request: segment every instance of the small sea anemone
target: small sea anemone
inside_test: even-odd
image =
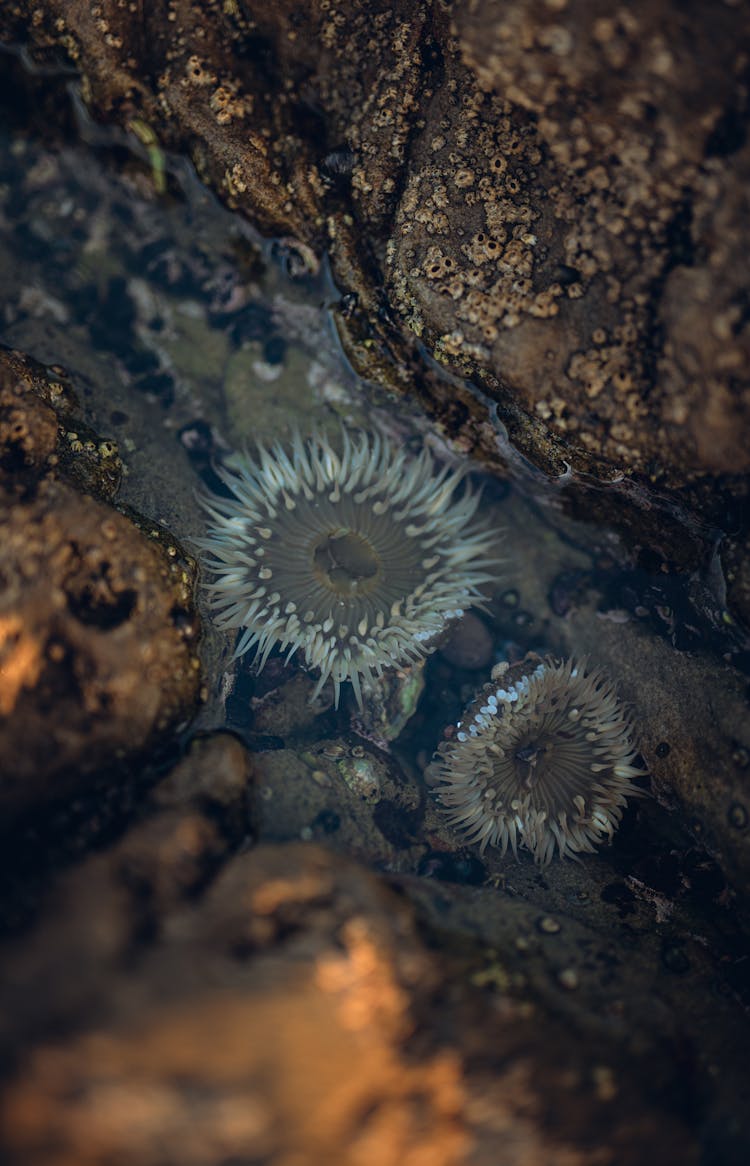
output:
[[[512,683],[488,685],[469,709],[452,740],[442,743],[427,775],[430,782],[439,786],[438,795],[451,823],[482,851],[496,845],[504,855],[509,845],[516,856],[519,843],[530,850],[539,866],[547,866],[557,849],[561,858],[594,851],[605,838],[610,841],[620,822],[627,797],[644,793],[631,780],[645,774],[633,764],[637,756],[632,720],[613,683],[584,659],[559,662],[548,658]]]
[[[342,682],[350,680],[359,706],[364,688],[387,667],[407,664],[427,655],[448,623],[482,598],[480,587],[492,578],[494,535],[475,519],[479,496],[468,483],[455,495],[465,471],[437,466],[426,450],[415,458],[377,433],[353,435],[342,429],[339,453],[321,434],[305,440],[295,434],[290,446],[258,444],[256,456],[233,454],[217,472],[233,496],[202,499],[211,521],[207,537],[199,542],[214,580],[206,585],[218,627],[244,629],[235,650],[236,657],[255,647],[260,669],[276,645],[290,657],[301,648],[308,667],[321,670],[313,699],[331,678],[337,706]]]

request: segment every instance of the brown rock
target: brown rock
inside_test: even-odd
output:
[[[99,437],[86,422],[67,373],[60,367],[47,368],[18,350],[0,350],[0,480],[6,488],[17,492],[30,486],[35,478],[44,473],[62,474],[80,489],[107,500],[115,496],[121,481],[122,465],[116,442]]]
[[[448,14],[441,5],[334,3],[255,5],[209,9],[190,0],[150,5],[136,18],[115,0],[103,0],[93,16],[88,0],[12,0],[0,19],[8,35],[28,35],[38,47],[62,46],[83,72],[85,93],[99,115],[121,122],[148,146],[188,150],[202,177],[264,230],[280,237],[292,270],[315,269],[319,252],[327,246],[336,280],[358,303],[338,316],[344,344],[359,370],[415,395],[465,447],[496,467],[514,459],[505,436],[545,473],[566,476],[565,504],[584,516],[616,525],[633,541],[666,542],[671,558],[695,567],[710,543],[694,516],[724,528],[726,507],[747,467],[749,327],[745,311],[747,231],[745,146],[747,23],[745,3],[708,8],[640,0],[614,15],[603,1],[476,0]],[[449,369],[473,377],[498,407],[497,424],[467,387],[424,367],[414,335]],[[597,493],[590,487],[623,475],[622,489]],[[683,493],[658,499],[654,486]],[[730,592],[746,612],[743,590]]]
[[[234,861],[204,898],[200,911],[179,909],[179,897],[159,901],[165,941],[140,957],[137,978],[100,945],[86,944],[87,968],[99,966],[99,979],[89,977],[88,992],[68,1000],[67,1021],[77,1032],[61,1047],[44,1039],[24,1064],[3,1103],[10,1161],[42,1162],[212,1163],[227,1157],[260,1157],[277,1163],[361,1162],[458,1163],[469,1141],[459,1117],[462,1095],[457,1057],[448,1050],[409,1059],[399,1047],[412,1031],[411,993],[435,980],[430,962],[413,935],[405,912],[367,875],[312,848],[264,849]],[[115,866],[95,859],[83,880],[69,880],[69,894],[91,881],[98,866],[97,890],[88,894],[82,932],[96,933],[111,917],[123,919],[121,881],[112,877],[122,861],[122,847]],[[64,966],[72,953],[54,924],[40,951],[55,937]],[[91,1026],[92,1005],[101,1018]],[[26,961],[27,987],[34,977]]]
[[[54,410],[37,397],[30,394],[24,394],[19,386],[10,378],[4,379],[0,392],[0,471],[3,477],[30,469],[39,471],[47,464],[56,447],[58,434],[58,423]]]
[[[426,128],[414,142],[389,258],[389,281],[396,302],[407,320],[448,365],[478,375],[500,401],[513,438],[538,461],[546,459],[532,429],[514,417],[507,398],[563,442],[571,465],[592,470],[600,462],[637,471],[656,463],[674,483],[705,472],[739,473],[748,468],[746,445],[748,338],[738,305],[746,282],[740,257],[746,245],[748,215],[742,207],[744,156],[718,141],[721,127],[746,94],[741,72],[744,51],[736,11],[724,7],[706,35],[697,14],[677,20],[671,5],[634,4],[615,16],[597,0],[554,6],[531,0],[508,4],[477,0],[454,15],[463,63],[446,54],[447,81],[425,106]]]
[[[0,664],[0,801],[7,818],[82,789],[103,766],[142,754],[193,712],[198,691],[199,663],[196,654],[198,623],[192,600],[192,565],[161,529],[145,533],[106,503],[79,492],[82,487],[109,500],[120,481],[121,465],[115,443],[100,439],[84,422],[74,393],[63,370],[45,368],[20,352],[0,352]]]
[[[265,846],[232,860],[194,904],[183,893],[158,900],[158,929],[124,928],[129,915],[121,873],[126,842],[66,880],[61,908],[74,924],[68,936],[58,919],[42,923],[25,950],[5,952],[4,978],[37,998],[36,1011],[9,1011],[4,1028],[19,1054],[1,1100],[6,1161],[30,1164],[127,1162],[136,1166],[177,1160],[197,1166],[229,1158],[315,1166],[321,1162],[452,1166],[466,1161],[491,1166],[508,1147],[517,1166],[557,1160],[575,1166],[641,1161],[648,1145],[665,1163],[693,1163],[695,1147],[678,1121],[646,1102],[631,1072],[594,1059],[592,1071],[553,1018],[544,1024],[499,984],[493,1000],[457,966],[450,979],[418,937],[407,905],[361,868],[311,845]],[[71,993],[71,976],[51,976],[51,968],[68,969],[83,954],[87,989]],[[139,828],[140,845],[149,848],[148,834]]]
[[[0,1045],[6,1050],[14,1044],[20,1029],[35,1035],[72,1016],[86,1017],[88,1009],[103,1007],[118,969],[132,965],[162,934],[166,920],[177,908],[199,896],[231,853],[246,840],[253,827],[248,810],[251,775],[249,755],[237,739],[223,732],[195,740],[184,758],[156,786],[140,808],[149,814],[103,854],[95,855],[60,878],[44,899],[42,924],[24,936],[14,955],[14,967],[1,986],[5,1007],[0,1018]]]
[[[197,627],[192,610],[192,580],[175,547],[172,557],[133,525],[127,518],[59,481],[46,480],[31,499],[13,502],[0,498],[0,540],[3,550],[0,608],[0,778],[4,813],[13,815],[38,803],[62,798],[108,762],[141,753],[193,711],[200,672],[195,651]]]
[[[468,612],[460,621],[451,632],[445,643],[441,645],[440,650],[442,657],[457,668],[477,670],[490,668],[494,651],[494,642],[490,631],[480,618],[472,612]]]

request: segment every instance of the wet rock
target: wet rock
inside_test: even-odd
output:
[[[115,444],[85,435],[83,424],[74,420],[77,404],[70,388],[52,372],[18,353],[3,353],[0,362],[0,608],[0,796],[6,821],[36,806],[61,799],[82,788],[104,765],[142,754],[192,714],[198,693],[199,663],[196,654],[198,623],[192,600],[192,564],[158,529],[150,537],[112,507],[74,488],[84,486],[108,498],[120,477]]]
[[[46,13],[38,12],[43,24],[50,20],[49,29],[88,79],[89,94],[104,116],[121,118],[149,154],[162,187],[165,181],[159,150],[190,137],[194,147],[194,161],[201,176],[213,182],[232,205],[251,200],[260,222],[275,233],[306,241],[318,237],[315,176],[308,174],[304,149],[289,120],[285,99],[276,107],[273,91],[286,61],[277,62],[264,32],[236,6],[229,17],[209,12],[193,0],[178,0],[176,5],[159,4],[149,11],[148,54],[159,67],[149,78],[140,75],[146,48],[142,24],[114,2],[100,8],[96,29],[87,3],[57,4],[55,0]],[[4,14],[4,30],[13,37],[23,30],[30,11],[22,4],[12,4]],[[300,152],[299,162],[292,161],[293,139]],[[295,197],[281,192],[291,181]]]
[[[329,737],[299,750],[283,749],[258,754],[255,759],[257,811],[263,837],[275,840],[305,839],[323,842],[341,852],[367,859],[372,864],[394,870],[410,869],[419,854],[422,811],[420,794],[416,787],[407,783],[393,759],[356,738],[343,739]]]
[[[191,802],[208,803],[229,811],[246,792],[251,774],[249,754],[238,738],[227,732],[215,732],[210,734],[193,738],[186,754],[151,791],[150,799],[155,805],[165,809]]]
[[[149,7],[148,32],[113,0],[104,0],[94,23],[86,0],[13,1],[1,16],[6,35],[29,37],[39,50],[62,46],[84,75],[84,90],[97,115],[123,123],[139,143],[159,189],[166,181],[162,146],[190,152],[200,175],[263,230],[278,235],[292,274],[305,279],[325,246],[348,307],[336,317],[347,352],[360,373],[413,394],[465,448],[495,467],[515,464],[506,431],[517,449],[552,477],[567,474],[564,505],[591,520],[615,523],[633,543],[647,540],[693,568],[710,552],[711,536],[696,517],[731,533],[722,551],[728,571],[746,559],[746,520],[737,532],[727,514],[734,497],[744,497],[740,476],[747,468],[748,330],[744,257],[747,247],[745,119],[748,105],[744,5],[721,5],[717,12],[641,2],[614,16],[597,0],[550,6],[538,0],[478,0],[449,15],[441,5],[299,4],[294,1],[210,11],[190,0]],[[469,387],[425,367],[415,336],[450,370],[474,378],[497,408],[496,422]],[[735,610],[748,619],[747,588],[737,585],[728,592]],[[596,487],[623,474],[626,484],[612,492]]]
[[[41,892],[33,911],[43,919],[38,928],[29,930],[29,915],[23,939],[15,949],[16,970],[3,984],[3,996],[9,1008],[0,1024],[0,1043],[6,1050],[20,1024],[36,1034],[65,1016],[85,1015],[89,1001],[100,1001],[109,991],[109,981],[119,967],[131,966],[160,936],[169,913],[202,893],[219,868],[254,834],[251,797],[252,769],[249,755],[237,739],[223,732],[196,739],[171,772],[140,800],[139,818],[115,845],[75,867]],[[50,1005],[39,1013],[39,996],[25,990],[33,982]],[[50,963],[50,951],[58,953]]]
[[[36,964],[18,950],[4,953],[5,982],[23,983],[38,1003],[33,1016],[6,1015],[6,1046],[23,1043],[3,1090],[6,1159],[14,1163],[110,1162],[159,1163],[167,1156],[200,1165],[228,1157],[276,1162],[390,1162],[495,1163],[499,1144],[511,1144],[519,1166],[543,1160],[637,1162],[648,1144],[667,1163],[694,1161],[693,1143],[678,1119],[645,1101],[632,1073],[595,1046],[569,1045],[552,1016],[543,1026],[506,980],[500,955],[490,979],[469,961],[453,967],[450,992],[439,961],[419,940],[408,905],[359,867],[310,845],[266,846],[231,860],[193,904],[171,894],[156,901],[159,928],[146,933],[133,927],[139,906],[121,875],[125,840],[111,855],[93,860],[67,880],[63,893],[75,921],[69,940],[55,921],[40,924],[35,935]],[[87,990],[69,995],[44,959],[54,949],[56,967],[78,958],[84,943]],[[587,1149],[596,1130],[597,1157]],[[560,1115],[553,1122],[539,1119],[551,1110]],[[140,844],[148,847],[148,835],[139,827]]]
[[[103,439],[86,423],[80,403],[66,371],[58,366],[46,367],[18,350],[0,349],[0,480],[13,489],[28,487],[35,477],[47,472],[64,475],[78,488],[106,500],[114,498],[121,481],[122,465],[117,444],[109,439]]]
[[[250,790],[253,779],[253,770],[250,755],[238,738],[226,732],[216,732],[206,736],[194,737],[185,756],[152,790],[150,801],[162,810],[193,804],[220,824],[222,833],[226,840],[235,845],[257,832],[257,822],[253,811]]]
[[[140,754],[191,714],[198,693],[199,665],[196,655],[197,620],[192,610],[192,582],[189,566],[175,546],[171,556],[120,514],[57,480],[41,482],[33,499],[10,502],[0,498],[0,539],[3,549],[0,615],[2,630],[2,703],[0,707],[0,768],[3,812],[14,815],[40,803],[63,798],[109,761]]]
[[[310,700],[315,687],[312,678],[304,673],[298,673],[289,680],[250,701],[252,732],[258,734],[270,734],[283,738],[302,732],[310,728],[318,717],[332,707],[332,696],[327,692],[321,692],[315,700]]]
[[[3,477],[13,474],[19,474],[28,469],[38,472],[46,465],[56,447],[58,434],[58,423],[54,410],[38,398],[22,392],[13,379],[5,377],[0,391],[0,461]]]
[[[463,1098],[457,1056],[450,1050],[423,1050],[412,1060],[402,1048],[415,1028],[414,1000],[428,993],[436,978],[430,960],[414,936],[407,912],[368,875],[347,863],[337,864],[317,848],[265,848],[231,862],[195,908],[162,897],[156,904],[163,931],[161,941],[143,946],[136,968],[116,956],[116,943],[86,944],[87,968],[97,967],[101,976],[63,1010],[70,1035],[62,1046],[45,1034],[37,1014],[38,1046],[19,1068],[5,1095],[5,1147],[12,1162],[104,1162],[123,1157],[134,1163],[163,1163],[165,1144],[170,1158],[206,1164],[228,1157],[284,1162],[357,1161],[364,1153],[378,1161],[432,1161],[448,1166],[461,1160],[469,1142],[460,1113]],[[86,914],[79,921],[85,937],[102,930],[114,937],[113,918],[127,924],[127,901],[114,874],[124,857],[121,852],[103,892],[87,895]],[[55,930],[40,938],[40,954],[52,942],[64,963],[69,951]],[[72,1104],[68,1088],[74,1081],[77,1101]],[[169,855],[164,851],[162,868],[170,872]]]
[[[440,648],[441,656],[449,663],[460,669],[476,670],[483,669],[488,670],[491,665],[494,649],[493,638],[490,631],[479,617],[470,611],[456,625],[445,643]]]
[[[501,400],[509,389],[528,417],[538,419],[569,448],[574,467],[598,459],[633,470],[657,462],[672,481],[707,472],[739,473],[749,468],[741,434],[747,431],[748,332],[739,306],[747,283],[740,259],[748,226],[742,193],[747,165],[741,133],[728,149],[716,150],[716,134],[724,119],[747,100],[739,13],[726,5],[711,21],[710,39],[699,32],[700,14],[681,22],[670,5],[635,4],[615,16],[595,0],[553,7],[536,0],[508,4],[476,0],[453,17],[463,65],[447,56],[448,82],[433,97],[398,210],[391,268],[399,304],[448,362],[494,375]]]

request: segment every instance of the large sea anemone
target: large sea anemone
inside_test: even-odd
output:
[[[429,654],[446,625],[482,598],[481,587],[493,577],[495,535],[476,518],[479,496],[464,479],[464,470],[436,466],[428,451],[415,457],[377,433],[353,435],[343,429],[337,449],[321,434],[304,440],[296,434],[288,446],[259,444],[255,456],[235,454],[217,471],[232,497],[208,496],[202,501],[210,519],[208,534],[199,544],[206,553],[205,564],[214,578],[206,586],[217,624],[224,629],[244,629],[235,649],[238,656],[255,647],[260,669],[275,646],[290,656],[301,649],[308,667],[321,671],[313,697],[332,679],[337,706],[342,682],[351,681],[357,703],[362,706],[362,690],[388,667],[407,664]]]
[[[499,847],[503,855],[509,846],[516,855],[519,844],[529,849],[538,865],[546,867],[557,850],[561,858],[594,851],[603,840],[611,840],[629,796],[643,793],[632,781],[644,773],[634,765],[637,755],[632,718],[619,698],[614,684],[584,659],[558,662],[548,658],[530,670],[521,668],[516,681],[489,685],[469,708],[452,739],[442,743],[427,776],[438,788],[439,800],[447,812],[449,821],[483,852],[488,846]]]

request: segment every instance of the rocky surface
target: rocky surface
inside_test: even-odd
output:
[[[94,438],[73,420],[74,403],[69,389],[55,374],[16,353],[0,354],[0,537],[3,550],[0,572],[0,795],[6,824],[21,813],[80,792],[102,767],[146,753],[194,711],[200,667],[196,652],[198,618],[193,609],[191,565],[178,547],[157,530],[142,530],[129,518],[76,487],[101,485],[104,496],[113,492],[120,463],[114,443]]]
[[[735,529],[726,508],[746,496],[748,400],[747,240],[747,6],[729,1],[713,7],[637,2],[615,15],[600,0],[500,2],[477,0],[469,5],[337,3],[220,6],[168,0],[133,13],[116,0],[6,4],[0,31],[65,51],[82,73],[84,95],[97,114],[127,127],[151,160],[157,186],[166,182],[162,146],[190,152],[200,175],[263,230],[281,236],[293,270],[313,270],[325,246],[344,299],[338,322],[348,353],[361,372],[409,390],[488,464],[503,464],[507,454],[484,408],[461,384],[445,382],[418,359],[415,338],[450,369],[483,385],[517,448],[548,473],[577,472],[565,491],[571,509],[606,520],[695,567],[710,550],[710,537],[694,517],[727,532],[723,553],[732,607],[747,619],[746,528]],[[655,488],[683,508],[676,524],[653,520]],[[638,490],[592,493],[589,477],[598,483],[624,475]]]
[[[748,425],[748,338],[741,305],[746,282],[739,258],[748,224],[743,112],[747,98],[742,6],[721,4],[710,14],[710,37],[699,32],[700,11],[636,2],[616,14],[596,0],[549,5],[539,0],[508,4],[489,1],[464,5],[454,18],[462,58],[488,96],[462,114],[456,102],[447,102],[445,146],[432,151],[448,196],[447,229],[397,246],[415,247],[422,278],[408,277],[417,298],[426,298],[427,246],[444,244],[463,289],[456,299],[464,342],[486,346],[489,366],[551,430],[615,464],[642,469],[660,463],[667,477],[748,470],[740,436]],[[463,188],[447,155],[468,116],[477,127]],[[473,226],[484,235],[482,244],[464,240]]]
[[[27,42],[42,68],[3,56],[0,102],[15,136],[0,137],[0,748],[13,763],[8,813],[39,807],[6,839],[1,867],[3,1153],[14,1163],[318,1162],[614,1165],[657,1161],[740,1166],[750,1145],[746,1098],[748,889],[750,888],[747,689],[736,612],[748,612],[745,4],[122,4],[9,0],[0,29]],[[230,683],[219,638],[201,652],[210,699],[202,725],[229,724],[186,745],[178,730],[195,706],[193,563],[170,534],[189,542],[199,529],[193,492],[214,459],[260,431],[342,416],[445,457],[468,451],[514,479],[485,483],[484,507],[508,551],[485,612],[471,614],[422,669],[388,676],[365,714],[308,699],[314,680],[272,656],[260,678],[245,658]],[[433,751],[497,660],[588,653],[633,705],[650,793],[630,805],[611,848],[541,871],[461,845],[422,778]],[[335,303],[344,347],[360,372],[410,393],[452,438],[452,455],[420,417],[338,378],[320,302]],[[217,208],[170,148],[190,153],[198,172],[231,205],[278,239],[272,246]],[[81,71],[72,107],[57,73],[61,48]]]
[[[732,896],[717,867],[654,800],[630,810],[612,851],[540,872],[530,861],[517,864],[458,848],[436,808],[404,775],[401,764],[349,738],[250,756],[236,738],[224,733],[197,738],[185,758],[141,801],[137,820],[114,845],[61,874],[36,905],[36,921],[2,946],[0,1050],[5,1068],[2,1098],[5,1160],[21,1163],[213,1161],[227,1155],[268,1161],[497,1163],[499,1153],[514,1163],[637,1163],[652,1152],[668,1163],[741,1161],[745,1142],[740,1106],[747,1032],[741,1001],[743,949]],[[391,872],[390,887],[347,857],[352,854]],[[322,838],[329,848],[291,841],[300,836]]]
[[[18,497],[33,496],[35,485],[45,476],[63,476],[80,491],[96,496],[103,501],[112,501],[120,486],[122,477],[122,463],[116,441],[100,438],[86,422],[82,408],[66,371],[58,365],[46,367],[19,350],[2,348],[0,355],[0,472],[3,488]]]
[[[240,842],[249,771],[239,743],[221,736],[205,740],[154,795],[152,815],[110,850],[65,877],[31,937],[5,952],[2,1046],[15,1052],[2,1103],[7,1160],[20,1163],[211,1162],[230,1157],[278,1163],[478,1163],[496,1163],[499,1153],[519,1166],[551,1160],[569,1163],[635,1163],[651,1150],[667,1163],[694,1161],[694,1142],[670,1102],[646,1100],[634,1070],[646,1051],[634,1044],[623,1060],[603,1039],[581,1045],[570,1039],[570,1029],[522,976],[509,977],[500,957],[469,943],[462,956],[444,961],[419,938],[409,906],[366,870],[311,845],[262,846],[232,859],[229,852]],[[534,929],[531,918],[519,928],[503,923],[506,936],[532,931],[528,951],[553,940],[554,920]],[[448,920],[446,899],[438,918]]]

